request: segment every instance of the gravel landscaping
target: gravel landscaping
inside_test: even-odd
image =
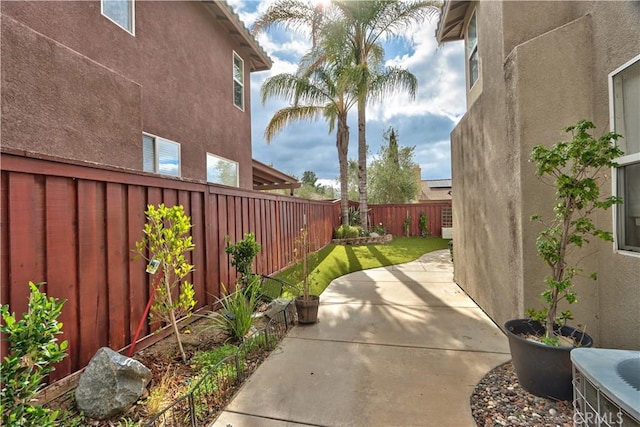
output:
[[[478,427],[519,426],[569,427],[573,426],[573,408],[571,402],[558,401],[534,396],[521,388],[510,361],[491,370],[476,386],[470,400],[472,413]]]

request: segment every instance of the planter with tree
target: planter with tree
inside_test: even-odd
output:
[[[314,270],[317,260],[314,254],[310,255],[310,245],[308,231],[306,227],[306,217],[305,224],[296,242],[294,252],[294,260],[298,265],[295,276],[296,282],[295,284],[298,295],[294,300],[298,317],[298,322],[304,324],[317,323],[319,303],[319,296],[311,294],[311,285],[313,280],[310,276],[309,272]]]
[[[528,319],[517,319],[506,322],[505,327],[508,337],[514,367],[522,388],[535,395],[568,401],[572,397],[570,352],[572,348],[592,345],[592,339],[585,333],[565,325],[572,317],[570,310],[560,311],[560,303],[572,304],[578,301],[572,280],[583,272],[576,264],[570,265],[574,250],[581,248],[593,237],[613,242],[613,234],[601,229],[591,219],[597,210],[605,210],[623,201],[616,197],[601,197],[602,171],[616,166],[614,159],[622,155],[621,150],[613,144],[620,136],[611,132],[595,139],[588,131],[596,127],[589,121],[581,121],[564,130],[572,134],[572,140],[558,142],[549,148],[538,146],[534,147],[531,158],[536,166],[536,173],[542,181],[555,187],[554,217],[549,223],[536,214],[532,219],[540,222],[546,227],[539,235],[536,242],[538,255],[550,269],[550,275],[545,278],[546,288],[542,294],[543,310],[527,310]],[[595,273],[590,275],[591,279],[597,280]]]

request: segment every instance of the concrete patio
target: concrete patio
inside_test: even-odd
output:
[[[492,368],[510,359],[507,339],[501,331],[454,282],[448,251],[437,251],[411,263],[357,272],[335,279],[322,295],[318,324],[295,327],[267,359],[253,374],[213,425],[222,427],[311,425],[316,426],[475,426],[469,406],[469,398],[475,385]]]

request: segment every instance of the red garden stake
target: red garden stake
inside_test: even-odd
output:
[[[156,278],[147,304],[144,312],[141,318],[137,328],[136,332],[129,349],[126,357],[130,357],[133,355],[136,344],[143,327],[145,321],[147,317],[151,307],[159,283],[163,276],[163,272],[161,272]]]

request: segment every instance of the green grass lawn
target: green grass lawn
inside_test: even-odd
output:
[[[429,252],[442,249],[447,249],[449,240],[432,237],[423,238],[419,237],[396,237],[389,243],[373,245],[340,245],[330,244],[309,258],[317,257],[317,265],[311,273],[311,294],[320,295],[326,288],[332,280],[345,274],[357,271],[412,261]],[[285,270],[276,276],[284,281],[295,282],[290,278],[296,276],[296,272],[302,268],[299,264]]]

